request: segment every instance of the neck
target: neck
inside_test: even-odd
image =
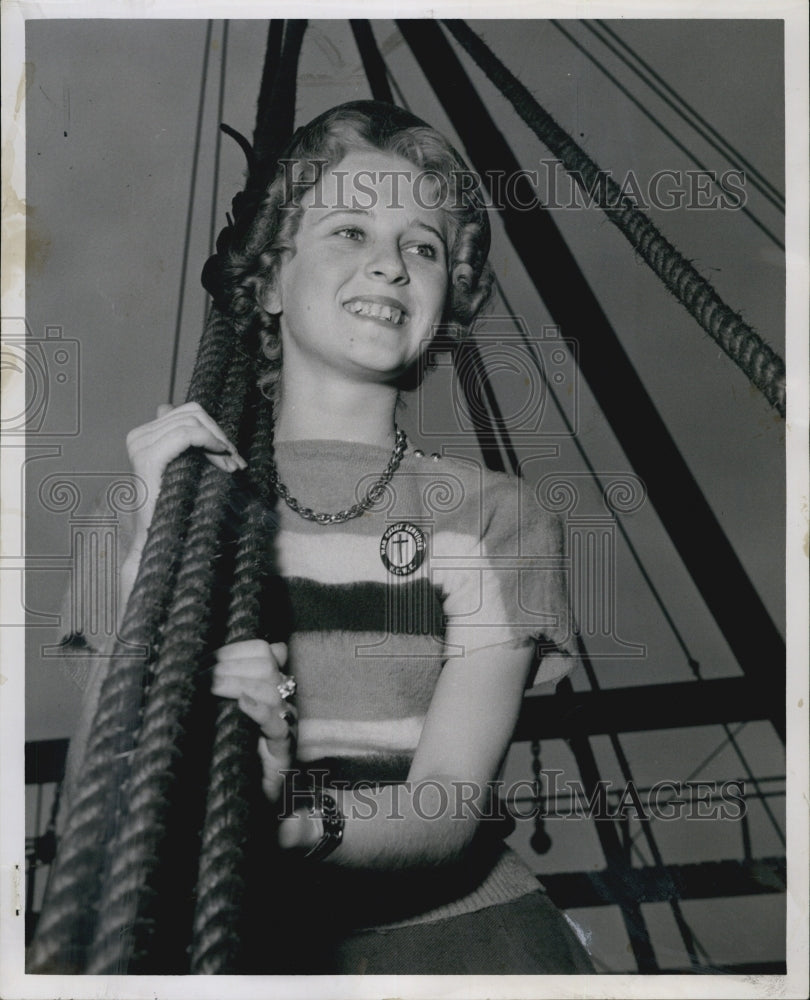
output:
[[[353,382],[337,378],[329,371],[321,372],[314,378],[312,372],[299,373],[293,365],[288,367],[285,359],[276,414],[274,437],[276,441],[322,439],[354,441],[393,448],[395,437],[394,414],[398,393],[396,388],[390,385],[375,383]]]

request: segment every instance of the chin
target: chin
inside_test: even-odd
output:
[[[365,371],[373,378],[382,378],[386,381],[394,381],[401,377],[417,364],[418,359],[403,358],[399,353],[386,349],[384,345],[379,345],[381,349],[375,350],[373,345],[367,345],[367,348],[357,352],[351,359],[351,363],[358,371]]]
[[[372,363],[368,362],[358,366],[356,371],[364,376],[365,380],[371,382],[378,382],[393,385],[399,385],[400,381],[404,378],[406,378],[410,368],[393,368],[389,365],[375,365]]]

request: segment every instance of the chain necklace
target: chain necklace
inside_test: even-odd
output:
[[[404,431],[395,427],[396,433],[395,445],[388,463],[382,474],[368,490],[364,498],[353,506],[335,513],[320,513],[301,505],[280,479],[274,460],[271,457],[270,480],[275,491],[295,513],[306,520],[325,525],[345,522],[361,515],[378,501],[399,466],[407,446],[407,438]]]

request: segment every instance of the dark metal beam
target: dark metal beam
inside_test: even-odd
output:
[[[639,732],[765,719],[769,718],[769,705],[747,677],[624,687],[596,691],[576,692],[569,697],[558,694],[528,697],[524,699],[514,737],[515,741],[527,741],[532,739],[567,738],[574,732],[590,736],[626,732]]]
[[[370,21],[358,19],[350,19],[350,24],[361,58],[372,95],[375,100],[386,102],[391,104],[395,103],[388,81],[385,64],[375,40]]]
[[[666,902],[672,898],[671,885],[675,886],[678,900],[712,899],[765,894],[784,893],[786,885],[786,859],[782,857],[767,857],[747,861],[729,860],[673,865],[667,865],[665,869],[654,867],[630,868],[630,880],[621,887],[624,893],[633,896],[638,903]],[[617,904],[615,878],[608,869],[598,871],[558,873],[538,876],[551,899],[561,909]]]
[[[639,973],[648,974],[657,972],[659,968],[644,915],[639,903],[629,889],[630,873],[629,859],[623,850],[614,821],[595,822],[595,829],[606,860],[614,901],[620,908]],[[589,739],[580,734],[569,739],[569,745],[575,757],[585,790],[590,801],[598,787],[600,779],[597,763]]]
[[[783,740],[785,732],[785,645],[712,510],[548,210],[538,203],[535,192],[440,27],[431,21],[401,19],[396,23],[462,140],[474,168],[485,179],[490,171],[515,180],[513,204],[506,199],[501,213],[506,232],[551,316],[566,336],[580,341],[580,368],[635,471],[643,479],[652,503],[704,600],[744,672],[758,685],[767,713]],[[514,204],[536,206],[519,211]]]
[[[524,700],[514,736],[514,741],[527,741],[539,737],[543,739],[568,738],[574,731],[586,735],[601,735],[613,732],[638,732],[764,719],[768,718],[767,706],[746,677],[703,681],[692,681],[669,684],[635,686],[574,693],[571,697],[562,698],[558,695],[528,696]],[[25,784],[42,784],[59,781],[63,775],[68,739],[28,741],[25,746]]]
[[[497,402],[479,349],[473,339],[468,339],[457,346],[454,356],[455,370],[463,389],[470,419],[473,425],[486,466],[495,471],[506,472],[506,467],[498,442],[504,444],[509,455],[512,471],[517,472],[518,464],[507,434],[495,434],[492,426],[504,426]]]

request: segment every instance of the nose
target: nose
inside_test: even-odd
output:
[[[369,277],[389,283],[398,285],[406,283],[409,279],[408,272],[401,252],[398,245],[386,241],[377,243],[370,247],[370,251],[366,266],[366,272]]]

